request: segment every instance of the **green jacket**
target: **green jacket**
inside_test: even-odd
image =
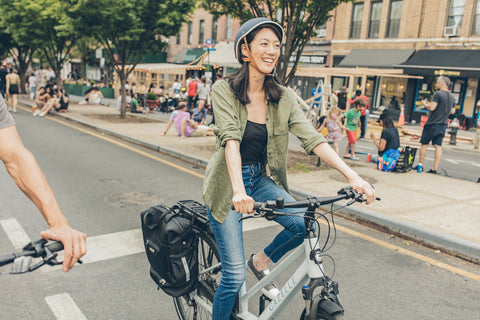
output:
[[[216,151],[207,166],[202,192],[205,203],[209,208],[213,216],[218,222],[223,223],[229,211],[233,194],[231,182],[228,171],[225,154],[225,145],[228,140],[237,140],[241,142],[246,125],[248,113],[246,107],[234,95],[230,88],[229,84],[225,79],[216,82],[212,88],[212,102],[214,107],[216,127],[215,131],[216,137]],[[267,102],[267,108],[266,123],[268,135],[267,152],[267,163],[272,179],[280,186],[289,191],[287,183],[287,159],[289,131],[301,140],[303,148],[309,153],[320,143],[326,142],[325,138],[314,130],[312,126],[306,119],[299,107],[293,92],[284,87],[282,97],[278,103]]]

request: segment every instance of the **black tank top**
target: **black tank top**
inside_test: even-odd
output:
[[[242,165],[246,165],[259,162],[264,164],[266,157],[266,148],[268,140],[268,135],[267,131],[266,124],[261,124],[253,122],[247,120],[247,122],[243,137],[240,146],[240,152],[242,161]]]

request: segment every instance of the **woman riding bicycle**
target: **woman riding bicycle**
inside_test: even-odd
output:
[[[313,152],[344,175],[355,189],[366,194],[368,204],[374,200],[375,194],[371,186],[345,164],[305,118],[297,103],[293,92],[280,85],[273,74],[280,55],[280,50],[284,36],[282,26],[265,18],[255,18],[243,23],[236,36],[234,49],[236,58],[242,66],[239,71],[223,80],[217,81],[212,89],[212,99],[215,110],[217,143],[215,153],[207,167],[203,193],[210,221],[219,250],[222,267],[222,277],[214,298],[212,319],[229,319],[237,295],[245,279],[245,260],[243,246],[242,224],[239,220],[243,214],[252,213],[254,201],[274,200],[281,195],[287,203],[295,199],[288,194],[286,171],[287,167],[288,135],[289,131],[298,137],[307,153]],[[267,266],[270,261],[276,262],[289,251],[302,243],[305,235],[304,219],[300,216],[279,216],[274,220],[284,228],[267,247],[249,258],[248,267],[259,280],[269,273]],[[275,297],[279,292],[273,283],[264,288],[263,292],[270,298]],[[232,202],[235,210],[231,209]]]

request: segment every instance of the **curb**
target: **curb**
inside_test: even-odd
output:
[[[421,244],[430,248],[439,250],[474,263],[480,264],[480,244],[459,238],[424,227],[375,212],[367,209],[354,207],[345,207],[334,212],[344,218],[372,226],[384,232],[391,233]],[[68,114],[55,114],[61,117],[133,143],[168,155],[194,164],[206,168],[208,161],[194,157],[175,150],[150,143],[119,133],[115,131],[97,126],[90,123],[69,117]],[[291,186],[290,191],[294,197],[302,198],[306,198],[310,196],[317,197],[323,196]],[[344,206],[340,204],[334,204],[334,208],[337,209]]]
[[[392,233],[421,244],[430,248],[439,250],[477,264],[480,264],[480,244],[466,240],[443,233],[412,223],[381,214],[367,209],[354,207],[345,207],[334,212],[344,218],[372,226],[384,232]],[[310,196],[316,197],[320,197],[320,195],[294,187],[290,188],[292,195],[303,198]],[[334,204],[334,208],[337,209],[344,206],[340,204]]]

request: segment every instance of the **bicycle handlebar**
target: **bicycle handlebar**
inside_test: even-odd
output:
[[[14,253],[2,256],[0,256],[0,267],[9,264],[14,263],[13,273],[22,273],[34,270],[45,264],[56,265],[61,263],[56,260],[57,254],[56,252],[63,250],[64,248],[62,243],[58,241],[48,241],[44,239],[39,239],[29,243],[24,247],[22,252]],[[27,262],[21,262],[20,265],[21,270],[16,270],[15,265],[15,260],[18,258],[22,259],[25,258],[30,258]],[[44,260],[40,262],[33,266],[30,266],[31,262],[31,258],[39,258],[40,256]],[[82,262],[79,260],[80,264]]]
[[[246,215],[239,220],[249,219],[248,218],[264,217],[269,220],[273,220],[277,214],[275,210],[287,208],[308,208],[308,210],[314,210],[323,205],[331,204],[341,200],[352,199],[346,204],[349,206],[356,202],[365,202],[363,194],[359,193],[351,187],[344,187],[338,191],[336,196],[322,197],[310,197],[304,200],[297,201],[286,203],[284,203],[284,199],[280,197],[273,201],[259,202],[254,202],[254,210],[258,212],[251,215]],[[381,200],[377,196],[376,200]]]

